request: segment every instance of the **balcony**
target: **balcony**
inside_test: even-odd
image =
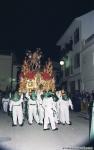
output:
[[[64,56],[68,53],[70,52],[68,51],[72,51],[73,45],[73,41],[71,40],[67,43],[66,43],[62,51],[62,55]]]

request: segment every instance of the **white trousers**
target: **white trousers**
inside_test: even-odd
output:
[[[8,110],[8,102],[6,101],[7,102],[3,102],[3,108],[4,112],[7,112]]]
[[[16,125],[17,125],[17,120],[18,118],[18,122],[20,126],[23,122],[23,115],[22,106],[21,105],[19,106],[13,106],[12,117],[13,115],[13,124]]]
[[[33,121],[33,116],[35,120],[38,124],[39,123],[39,119],[37,111],[37,109],[36,105],[29,105],[28,108],[28,121],[31,125]]]
[[[67,122],[65,123],[69,124],[70,123],[69,116],[69,107],[66,106],[61,109],[60,110],[60,121],[63,123]]]
[[[44,129],[47,129],[48,127],[48,123],[51,123],[51,128],[54,129],[56,128],[55,123],[54,117],[53,114],[53,110],[49,109],[45,109],[45,113],[44,122]]]
[[[38,107],[39,120],[39,123],[43,124],[44,114],[44,110],[40,104]]]
[[[57,109],[56,107],[57,111],[57,119],[59,122],[60,118],[60,108],[57,104]]]
[[[57,112],[54,112],[54,117],[55,123],[58,123],[59,119],[58,121],[58,117]]]

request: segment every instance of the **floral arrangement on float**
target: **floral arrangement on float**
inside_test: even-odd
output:
[[[48,60],[43,67],[44,68],[41,72],[41,58],[43,55],[42,50],[39,48],[37,48],[35,52],[32,52],[32,50],[28,50],[25,57],[24,61],[22,65],[21,71],[19,75],[19,91],[22,92],[30,92],[34,89],[50,90],[54,91],[55,89],[55,80],[53,74],[53,67],[52,62],[50,58],[48,58]]]

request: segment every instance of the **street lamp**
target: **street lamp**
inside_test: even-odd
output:
[[[62,66],[64,65],[64,61],[62,59],[60,62],[61,67]]]

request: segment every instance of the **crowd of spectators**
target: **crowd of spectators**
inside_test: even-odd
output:
[[[68,93],[70,98],[71,98],[74,108],[74,111],[77,112],[81,112],[90,113],[92,105],[92,103],[94,99],[94,90],[91,91],[93,92],[83,91],[81,92],[77,90],[73,91],[75,92]]]

